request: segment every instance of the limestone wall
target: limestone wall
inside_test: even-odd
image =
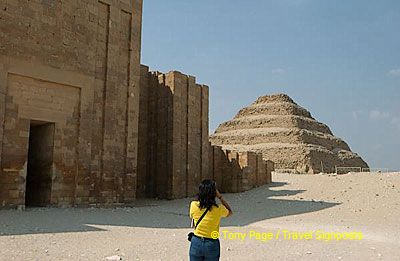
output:
[[[33,121],[37,124],[54,123],[54,138],[51,195],[51,205],[85,205],[91,203],[120,203],[133,201],[136,194],[136,177],[139,94],[141,28],[142,0],[132,0],[114,1],[109,0],[53,1],[1,1],[0,8],[0,129],[0,206],[19,206],[25,203],[28,149],[30,130]]]
[[[141,65],[140,92],[139,138],[137,192],[137,198],[151,197],[172,199],[193,196],[197,193],[200,182],[204,179],[214,179],[217,183],[218,188],[223,192],[238,192],[245,191],[258,186],[271,183],[271,174],[274,169],[274,162],[263,160],[261,153],[230,151],[217,146],[211,146],[208,135],[208,86],[196,84],[195,78],[175,71],[164,74],[159,72],[150,72],[147,66]]]
[[[264,161],[261,153],[247,152],[240,152],[232,150],[226,150],[219,146],[211,146],[212,162],[211,160],[212,168],[212,179],[216,180],[217,186],[221,192],[235,193],[236,192],[243,192],[262,185],[272,183],[272,171],[274,171],[274,163],[271,161]]]
[[[117,204],[130,203],[137,197],[180,198],[195,195],[202,179],[216,178],[225,191],[237,192],[270,182],[270,177],[265,171],[265,164],[259,155],[232,152],[214,151],[209,141],[209,90],[207,86],[197,84],[195,78],[175,71],[167,73],[149,72],[148,68],[140,64],[142,0],[114,0],[46,1],[33,0],[29,1],[1,1],[0,6],[0,208],[23,206],[30,202],[41,205],[66,206],[97,204]],[[44,152],[43,157],[36,157],[32,153]],[[220,155],[221,166],[215,155]]]
[[[202,179],[210,178],[209,152],[210,144],[208,140],[208,86],[196,84],[195,78],[175,71],[167,73],[150,72],[148,67],[142,65],[141,72],[140,97],[138,171],[137,196],[142,197],[175,198],[180,198],[194,195],[197,191],[197,187]]]

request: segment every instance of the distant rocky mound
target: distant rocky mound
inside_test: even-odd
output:
[[[211,144],[221,146],[225,149],[232,149],[240,151],[249,151],[262,152],[264,160],[273,160],[276,169],[289,169],[299,173],[335,172],[335,167],[353,167],[368,168],[367,163],[359,156],[351,151],[349,147],[343,140],[334,136],[328,126],[315,120],[308,111],[295,103],[288,95],[282,94],[260,96],[255,102],[248,107],[241,109],[233,119],[221,124],[210,138]]]

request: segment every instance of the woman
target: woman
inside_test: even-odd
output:
[[[190,217],[194,220],[194,224],[198,226],[194,229],[194,235],[191,240],[189,255],[191,261],[204,260],[219,260],[220,254],[219,229],[221,217],[227,217],[233,214],[230,207],[216,188],[216,183],[211,180],[203,180],[199,186],[198,201],[192,201],[190,205]],[[216,204],[216,196],[220,200],[222,204]],[[203,216],[199,223],[197,221]]]

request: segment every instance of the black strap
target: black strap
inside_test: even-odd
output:
[[[209,210],[211,207],[208,207],[206,210],[199,219],[196,225],[195,226],[195,231],[197,227],[203,218]]]

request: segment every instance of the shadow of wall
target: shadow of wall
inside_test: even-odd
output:
[[[62,209],[40,208],[26,209],[27,212],[0,210],[0,224],[2,228],[0,236],[50,233],[104,231],[110,226],[117,226],[151,228],[165,228],[169,229],[180,228],[190,229],[189,209],[190,198],[176,200],[158,200],[148,199],[135,201],[134,207],[116,208]],[[226,194],[224,196],[234,210],[234,216],[221,220],[221,227],[234,226],[245,226],[260,221],[280,217],[320,211],[333,207],[341,203],[307,200],[281,199],[276,197],[299,195],[305,190],[288,190],[283,187],[287,184],[283,182],[272,182],[271,184],[262,186],[242,193]]]

